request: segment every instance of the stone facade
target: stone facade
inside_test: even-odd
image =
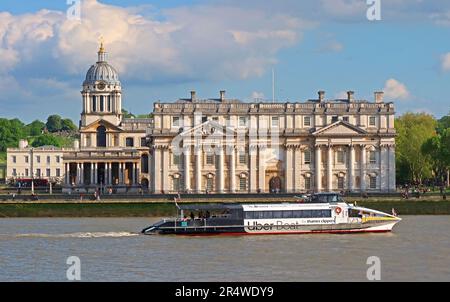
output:
[[[395,136],[393,103],[383,103],[383,93],[375,92],[375,102],[354,99],[354,93],[349,90],[347,99],[325,100],[324,92],[320,91],[318,99],[292,103],[247,103],[225,98],[225,92],[221,91],[219,99],[198,100],[194,91],[189,99],[181,99],[174,103],[154,103],[154,122],[147,132],[153,156],[151,162],[151,191],[156,193],[167,192],[210,192],[225,193],[246,192],[250,193],[265,192],[346,191],[361,192],[389,192],[395,190]]]

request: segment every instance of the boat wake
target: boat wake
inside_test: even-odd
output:
[[[77,233],[55,234],[32,233],[26,234],[18,234],[14,237],[19,237],[24,238],[22,237],[37,238],[97,238],[108,237],[112,238],[125,237],[129,237],[138,236],[140,233],[122,232],[75,232]]]

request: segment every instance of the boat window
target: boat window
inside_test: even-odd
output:
[[[293,211],[282,211],[283,218],[292,218],[293,216]]]
[[[334,202],[338,202],[338,195],[329,195],[329,201],[327,201],[331,203]]]
[[[282,211],[274,211],[273,214],[273,218],[282,218]]]
[[[257,211],[245,212],[245,219],[265,219],[298,218],[322,218],[331,217],[332,210],[328,209],[322,209],[318,210],[306,210],[284,211]]]
[[[264,219],[271,219],[273,216],[272,211],[265,211],[263,215]]]

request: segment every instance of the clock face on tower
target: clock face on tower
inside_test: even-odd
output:
[[[98,89],[100,90],[104,90],[106,86],[104,82],[100,82],[97,86]]]

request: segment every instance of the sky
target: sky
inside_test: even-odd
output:
[[[294,102],[317,98],[318,90],[325,90],[327,99],[344,98],[347,90],[355,91],[355,98],[374,101],[374,91],[385,91],[385,101],[394,101],[397,115],[410,111],[430,113],[439,118],[450,113],[450,1],[444,0],[238,0],[163,0],[157,1],[125,0],[1,0],[0,5],[0,117],[15,118],[28,122],[38,119],[45,120],[49,114],[59,114],[78,122],[81,110],[81,85],[90,66],[96,62],[100,38],[104,40],[109,63],[118,70],[122,86],[124,108],[136,114],[151,113],[155,100],[170,102],[189,97],[191,90],[195,90],[199,98],[218,98],[220,90],[226,90],[226,96],[249,102],[262,99],[272,101],[272,69],[275,75],[275,101]],[[366,13],[375,10],[379,14],[380,20],[369,20]]]

